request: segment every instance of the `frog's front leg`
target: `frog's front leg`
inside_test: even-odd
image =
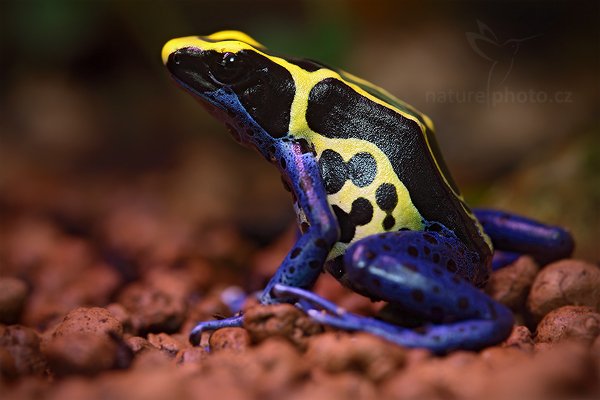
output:
[[[332,247],[339,237],[339,230],[335,216],[327,201],[327,197],[316,159],[307,147],[306,142],[277,142],[271,149],[272,153],[268,157],[278,161],[282,173],[295,197],[297,204],[306,218],[306,228],[276,272],[264,290],[260,298],[261,304],[267,304],[279,302],[291,302],[295,299],[283,296],[273,297],[271,292],[276,284],[305,289],[311,289],[322,271],[326,258]],[[227,327],[241,326],[243,322],[243,315],[239,315],[221,320],[201,322],[190,333],[190,342],[196,345],[200,342],[201,334],[206,331],[211,331]]]
[[[370,236],[359,241],[349,247],[344,257],[345,273],[351,286],[361,293],[368,293],[373,300],[383,300],[408,313],[421,316],[432,323],[416,330],[399,326],[377,319],[364,317],[349,313],[309,293],[277,286],[276,291],[288,296],[295,295],[299,300],[299,304],[317,321],[343,329],[369,332],[401,345],[412,347],[424,347],[440,354],[453,349],[477,349],[497,343],[505,338],[512,328],[513,318],[511,311],[472,285],[470,281],[474,270],[481,267],[477,256],[471,252],[457,239],[433,232],[409,231],[399,231]]]
[[[568,257],[572,254],[574,247],[574,242],[570,233],[561,227],[548,225],[514,214],[495,210],[483,209],[475,209],[474,213],[491,239],[495,249],[494,260],[494,269],[498,269],[507,264],[521,254],[530,254],[542,265],[546,264],[555,260]]]

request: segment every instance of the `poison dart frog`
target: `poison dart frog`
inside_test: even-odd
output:
[[[280,170],[286,188],[291,192],[301,234],[260,296],[261,304],[285,302],[294,303],[319,323],[346,330],[368,332],[403,346],[427,348],[439,354],[456,349],[479,349],[503,341],[512,330],[513,316],[510,310],[480,290],[487,282],[493,266],[500,268],[525,252],[543,263],[570,255],[573,249],[572,236],[562,228],[543,224],[520,216],[492,210],[472,210],[467,206],[444,161],[436,141],[432,122],[428,117],[384,90],[347,72],[311,60],[277,55],[243,32],[221,31],[208,36],[191,36],[170,40],[162,49],[162,59],[175,81],[194,96],[218,119],[225,123],[236,141],[255,149]],[[352,314],[309,291],[324,269],[345,286],[375,301],[386,301],[385,319]],[[199,323],[190,334],[191,343],[198,345],[202,332],[243,325],[244,315],[239,314],[230,318]],[[417,329],[396,322],[408,315],[424,324]]]

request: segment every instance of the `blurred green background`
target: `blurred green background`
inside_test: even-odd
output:
[[[276,171],[250,151],[237,147],[221,125],[171,82],[159,59],[162,45],[170,38],[194,34],[208,34],[221,29],[242,29],[276,52],[316,59],[346,69],[381,86],[431,116],[437,127],[438,139],[454,176],[472,204],[501,207],[573,229],[578,243],[577,256],[600,261],[597,239],[600,229],[600,111],[599,10],[597,1],[513,2],[463,1],[106,1],[0,1],[0,218],[5,221],[32,214],[59,221],[66,230],[86,234],[88,225],[112,207],[155,207],[193,227],[215,221],[230,221],[259,242],[269,242],[293,220],[289,198],[281,188]]]

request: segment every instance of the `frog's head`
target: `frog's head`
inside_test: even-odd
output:
[[[172,39],[163,47],[162,58],[169,71],[180,85],[202,100],[217,116],[233,128],[236,139],[245,142],[252,142],[246,135],[253,135],[259,130],[272,137],[281,137],[288,133],[291,106],[295,91],[294,81],[289,71],[277,62],[277,58],[268,54],[265,47],[244,33],[236,31],[223,31],[207,36],[195,36]]]

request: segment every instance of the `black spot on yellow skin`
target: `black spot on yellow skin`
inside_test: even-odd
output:
[[[339,207],[337,205],[333,205],[332,208],[336,217],[340,230],[341,235],[339,241],[343,243],[350,243],[354,237],[355,233],[355,226],[350,217],[350,215],[345,212]]]
[[[368,224],[372,220],[373,214],[373,208],[370,202],[366,199],[361,197],[357,199],[352,203],[352,207],[349,214],[345,212],[337,205],[333,205],[332,208],[336,216],[341,233],[340,243],[350,243],[354,237],[357,228],[355,227]]]
[[[458,302],[458,307],[462,310],[464,310],[468,308],[469,306],[469,300],[465,297],[459,297]]]
[[[319,160],[319,165],[321,176],[325,185],[326,190],[328,194],[333,194],[338,192],[343,186],[346,180],[347,174],[346,166],[341,155],[335,151],[327,149],[323,152]]]
[[[435,263],[439,263],[440,259],[440,255],[438,253],[434,253],[432,257],[432,261]]]
[[[395,186],[388,183],[384,183],[378,187],[376,191],[376,201],[378,206],[383,210],[388,212],[393,210],[396,206],[398,202],[398,198]]]
[[[366,152],[360,152],[351,157],[347,164],[349,177],[354,184],[359,187],[364,187],[373,182],[377,173],[377,165],[373,156]]]
[[[293,249],[289,257],[293,259],[299,256],[302,250],[300,248],[296,248],[294,249]]]
[[[315,260],[311,260],[308,264],[311,269],[316,269],[320,268],[321,264],[317,261]]]
[[[350,215],[353,222],[357,225],[365,225],[369,223],[372,219],[373,215],[373,208],[370,202],[366,199],[361,197],[355,200],[352,204]]]
[[[395,224],[395,218],[391,215],[387,215],[384,219],[382,225],[385,230],[388,230],[392,229]]]
[[[322,248],[326,248],[327,244],[325,240],[322,238],[320,238],[316,240],[315,243],[316,246]]]

